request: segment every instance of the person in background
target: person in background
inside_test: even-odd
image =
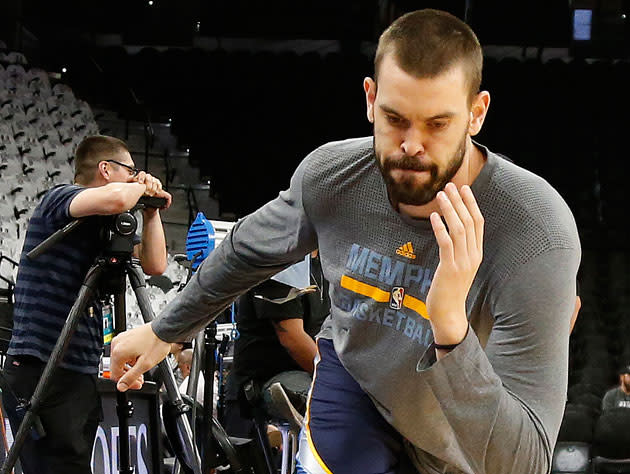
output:
[[[227,379],[226,402],[224,425],[229,435],[241,437],[252,437],[254,429],[251,412],[243,391],[244,384],[251,380],[261,387],[273,377],[285,373],[298,386],[305,385],[295,393],[290,392],[291,398],[298,411],[304,413],[307,394],[314,368],[314,361],[317,354],[315,338],[330,310],[330,306],[327,283],[323,277],[317,251],[313,251],[310,261],[310,281],[315,287],[313,291],[282,303],[274,303],[273,299],[288,294],[289,286],[274,280],[268,280],[242,295],[237,301],[236,319],[239,337],[234,343],[234,362]],[[306,373],[309,377],[303,377],[295,371]],[[301,380],[308,380],[308,384],[301,384]]]
[[[17,412],[17,398],[30,400],[88,270],[102,250],[100,216],[115,215],[131,209],[143,195],[166,198],[165,208],[170,206],[171,198],[157,178],[137,169],[125,143],[117,138],[106,136],[91,136],[83,140],[77,148],[75,160],[75,183],[55,186],[43,196],[29,222],[19,265],[15,291],[14,326],[3,373],[11,389],[3,393],[3,402],[15,435],[23,417]],[[46,436],[37,440],[30,435],[19,454],[24,474],[87,474],[91,472],[90,466],[93,442],[101,415],[100,397],[96,389],[96,379],[103,347],[103,324],[100,304],[96,296],[81,318],[41,405],[39,414]],[[143,271],[150,276],[163,273],[167,265],[166,244],[159,209],[145,208],[143,212],[142,240],[135,242],[134,256],[139,257]],[[37,259],[27,259],[26,254],[56,231],[78,218],[86,218],[85,222]]]
[[[626,364],[618,371],[619,379],[619,386],[613,388],[607,391],[602,400],[602,407],[601,405],[602,412],[609,409],[618,408],[630,408],[630,364]]]

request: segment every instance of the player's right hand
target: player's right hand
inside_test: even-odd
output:
[[[150,323],[143,325],[121,333],[112,340],[111,347],[111,357],[110,362],[111,378],[116,381],[118,390],[123,392],[129,389],[138,389],[142,387],[144,373],[155,366],[167,356],[171,349],[171,344],[159,339],[152,329]]]

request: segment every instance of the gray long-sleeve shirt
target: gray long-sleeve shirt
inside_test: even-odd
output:
[[[323,326],[321,336],[332,339],[342,364],[368,394],[384,417],[408,440],[413,460],[422,473],[529,474],[549,472],[552,451],[561,421],[566,393],[569,327],[575,300],[580,248],[575,222],[565,202],[544,180],[479,146],[488,159],[472,188],[485,219],[484,259],[467,298],[467,311],[472,329],[461,344],[438,362],[431,347],[432,335],[424,302],[440,257],[429,220],[414,220],[399,214],[391,207],[373,152],[371,137],[327,144],[311,153],[296,170],[288,191],[239,222],[229,237],[205,261],[180,295],[167,306],[152,328],[160,338],[171,343],[201,329],[240,294],[319,247],[325,277],[330,282],[331,314]]]

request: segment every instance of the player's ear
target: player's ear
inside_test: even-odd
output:
[[[363,87],[366,98],[366,111],[368,120],[370,123],[374,123],[374,106],[377,86],[375,81],[371,77],[366,77],[363,82]]]
[[[469,132],[470,136],[476,136],[481,130],[487,114],[490,103],[490,94],[486,91],[480,91],[473,100],[471,107],[470,114]]]

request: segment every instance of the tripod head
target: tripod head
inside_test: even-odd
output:
[[[143,196],[138,201],[134,207],[130,210],[122,213],[109,216],[101,216],[101,240],[103,244],[103,256],[118,256],[124,258],[129,258],[132,254],[134,245],[133,238],[136,232],[138,225],[138,221],[134,214],[135,211],[150,208],[162,208],[166,203],[166,198]]]

